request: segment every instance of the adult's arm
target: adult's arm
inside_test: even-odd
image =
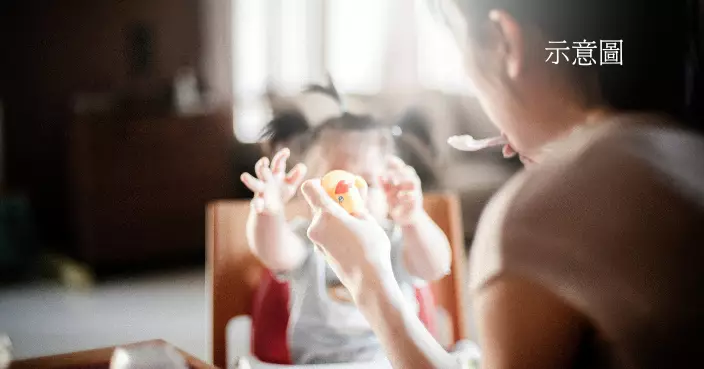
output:
[[[541,368],[546,369],[572,368],[575,355],[578,348],[582,333],[587,326],[587,322],[578,313],[552,293],[535,284],[514,276],[500,276],[473,294],[475,313],[478,323],[480,343],[482,341],[482,368],[503,369]]]
[[[456,357],[446,352],[428,331],[413,310],[407,303],[398,285],[391,274],[372,269],[364,274],[361,286],[355,300],[360,310],[365,316],[382,344],[393,367],[415,369],[448,368],[446,369],[462,368],[462,363],[458,361]]]
[[[481,367],[485,369],[555,369],[571,367],[583,332],[588,323],[574,310],[553,294],[530,282],[511,276],[501,276],[474,294],[475,313],[479,322],[479,340],[483,343]],[[372,326],[394,368],[424,369],[435,368],[461,368],[465,363],[459,362],[458,358],[446,352],[426,329],[406,303],[398,285],[377,271],[370,271],[363,280],[362,287],[356,299],[358,306]]]
[[[302,190],[313,211],[313,219],[307,235],[326,255],[331,266],[345,286],[349,289],[359,309],[363,313],[382,344],[394,368],[426,369],[431,368],[452,369],[461,367],[450,354],[446,352],[421,323],[413,309],[408,305],[394,277],[390,259],[390,242],[384,231],[372,217],[364,214],[357,217],[352,216],[345,211],[328,196],[322,188],[319,180],[311,180],[304,183]]]
[[[551,162],[522,173],[510,180],[485,209],[476,232],[471,263],[472,299],[478,324],[484,367],[493,369],[516,368],[573,368],[585,334],[597,328],[590,314],[608,306],[615,290],[603,282],[613,275],[604,272],[620,269],[615,255],[624,255],[646,243],[639,237],[647,231],[631,232],[642,227],[638,224],[657,224],[657,203],[642,201],[649,197],[657,199],[664,206],[666,201],[647,178],[655,178],[652,172],[639,163],[639,159],[628,152],[629,146],[601,142],[587,148],[575,150],[562,161]],[[628,281],[623,274],[613,280]]]

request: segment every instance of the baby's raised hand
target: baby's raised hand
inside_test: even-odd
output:
[[[303,181],[307,169],[305,165],[301,163],[294,166],[290,172],[286,173],[286,162],[290,155],[290,149],[284,148],[277,152],[271,161],[266,157],[262,157],[255,165],[255,171],[257,178],[248,173],[244,173],[240,176],[242,181],[255,195],[251,203],[253,208],[257,213],[276,214],[280,213],[283,209],[284,205],[294,196],[299,186]]]
[[[382,184],[385,191],[388,203],[390,216],[395,222],[402,225],[411,223],[416,219],[417,215],[424,213],[421,182],[414,168],[408,165],[396,156],[392,156],[389,160],[388,165],[388,172],[386,176],[382,178]]]

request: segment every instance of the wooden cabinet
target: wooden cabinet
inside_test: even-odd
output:
[[[208,201],[230,196],[234,181],[232,168],[234,140],[231,116],[224,113],[184,117],[174,116],[136,119],[126,117],[101,115],[79,116],[74,119],[70,135],[70,179],[72,222],[79,257],[93,266],[131,266],[138,263],[155,265],[204,254],[205,207]]]

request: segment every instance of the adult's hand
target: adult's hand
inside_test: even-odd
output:
[[[376,221],[368,213],[353,217],[329,197],[322,187],[319,180],[309,180],[302,185],[302,192],[313,210],[314,217],[308,232],[308,237],[322,249],[343,284],[349,289],[357,305],[366,318],[385,349],[388,357],[394,368],[424,369],[441,368],[445,369],[462,368],[462,360],[448,354],[435,340],[419,320],[416,313],[405,300],[404,296],[393,275],[390,259],[390,244],[386,234]]]
[[[328,259],[331,266],[342,282],[352,293],[353,297],[357,296],[363,284],[373,279],[393,279],[390,258],[390,242],[385,232],[371,215],[364,213],[354,216],[346,212],[341,206],[331,199],[321,185],[320,180],[314,179],[305,182],[302,187],[302,192],[313,212],[313,219],[308,230],[308,236],[315,244],[319,246]]]

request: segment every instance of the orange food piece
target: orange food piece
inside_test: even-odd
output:
[[[331,198],[346,210],[348,213],[353,214],[359,213],[364,210],[364,200],[361,194],[367,190],[367,183],[363,178],[343,170],[333,170],[322,177],[321,184]]]

